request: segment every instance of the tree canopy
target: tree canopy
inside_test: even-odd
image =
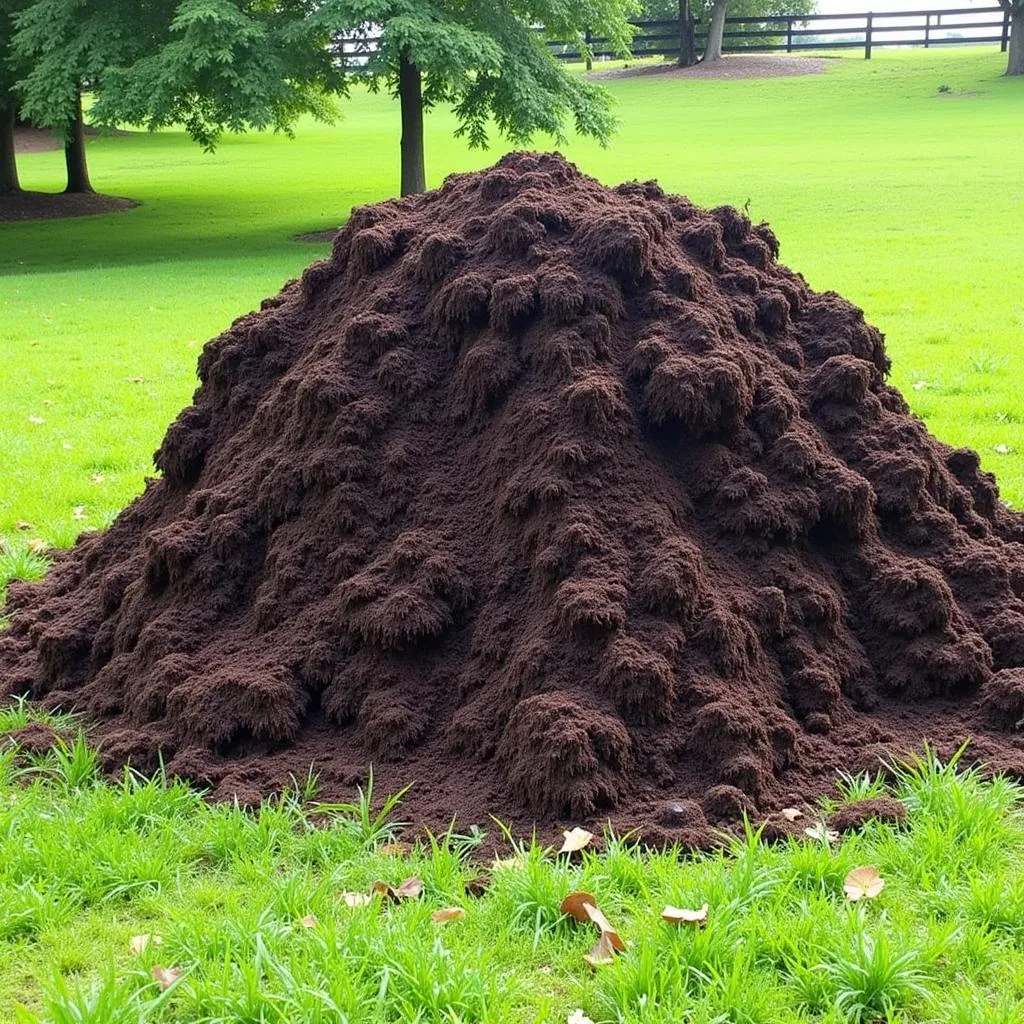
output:
[[[730,16],[755,18],[765,16],[810,14],[815,10],[816,0],[729,0],[728,7]],[[654,20],[671,20],[677,18],[679,9],[678,0],[642,0],[642,16]],[[705,23],[709,20],[715,0],[690,0],[690,11],[696,21]]]
[[[627,17],[637,9],[633,0],[137,0],[35,0],[18,21],[17,46],[34,64],[22,82],[26,111],[40,123],[57,125],[84,81],[93,92],[92,118],[100,123],[140,123],[154,129],[181,123],[200,144],[211,149],[223,132],[272,129],[290,133],[302,114],[332,121],[336,111],[335,97],[346,97],[355,78],[395,94],[402,102],[403,148],[403,192],[423,188],[422,109],[450,103],[458,122],[457,133],[475,147],[486,147],[491,126],[514,144],[525,144],[538,132],[562,142],[569,122],[577,132],[606,141],[615,125],[607,92],[561,66],[545,46],[545,38],[580,39],[588,29],[609,39],[612,47],[626,55],[632,36]],[[345,61],[336,42],[352,32],[373,35],[379,40],[363,61]]]

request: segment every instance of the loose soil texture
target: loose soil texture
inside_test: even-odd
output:
[[[594,70],[587,75],[591,78],[622,78],[654,76],[676,78],[715,79],[741,79],[797,76],[822,73],[828,65],[829,58],[815,58],[791,56],[751,55],[730,55],[715,61],[702,61],[688,67],[680,67],[672,63],[666,63],[608,70]]]
[[[333,243],[333,254],[205,347],[194,402],[171,426],[155,460],[162,473],[107,531],[83,536],[40,583],[12,585],[0,650],[1,688],[89,715],[108,763],[167,768],[211,786],[214,796],[252,800],[316,765],[326,798],[349,794],[373,763],[378,793],[413,783],[402,815],[425,825],[488,823],[489,814],[547,835],[557,818],[639,828],[650,841],[707,842],[712,825],[806,801],[830,789],[836,770],[858,771],[929,740],[944,754],[973,736],[972,756],[1002,770],[1024,773],[1024,517],[1005,508],[974,452],[937,442],[887,382],[884,340],[855,307],[778,264],[774,234],[728,206],[706,211],[649,183],[606,188],[555,155],[511,154],[487,172],[452,176],[439,191],[357,210]]]

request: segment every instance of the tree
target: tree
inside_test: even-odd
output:
[[[721,59],[722,54],[725,20],[729,0],[714,0],[711,12],[711,17],[708,29],[703,60],[708,61],[715,61]]]
[[[486,148],[490,120],[511,143],[525,146],[538,131],[564,143],[564,121],[571,117],[577,132],[605,141],[615,127],[608,95],[602,89],[563,68],[545,45],[545,39],[578,40],[585,54],[587,30],[606,38],[611,49],[627,55],[633,34],[626,18],[634,8],[630,0],[492,0],[467,3],[463,0],[385,0],[369,4],[355,0],[328,0],[326,13],[339,27],[371,22],[381,27],[379,43],[366,68],[371,88],[387,87],[400,99],[402,126],[401,155],[401,191],[403,195],[424,190],[423,111],[444,102],[452,105],[459,122],[455,135],[467,138],[471,147]]]
[[[22,0],[23,10],[14,16],[13,49],[25,70],[17,85],[22,95],[22,113],[35,124],[52,129],[64,142],[68,192],[92,192],[86,158],[85,128],[82,111],[82,90],[101,90],[106,69],[151,48],[166,30],[166,23],[174,4],[169,0],[96,0],[86,3],[76,0]]]
[[[401,110],[401,194],[425,188],[423,111],[442,103],[451,104],[458,120],[457,135],[467,138],[471,147],[486,147],[491,123],[513,144],[525,144],[539,131],[564,142],[564,122],[571,117],[577,131],[606,141],[615,125],[606,91],[561,67],[545,45],[545,38],[583,40],[587,28],[608,38],[612,48],[626,55],[632,36],[627,17],[635,8],[631,0],[278,0],[178,0],[168,21],[166,38],[144,48],[130,60],[109,63],[97,76],[93,116],[102,123],[142,123],[153,129],[178,123],[207,148],[212,148],[222,132],[272,128],[290,133],[299,116],[307,113],[328,121],[335,115],[331,96],[345,96],[355,74],[372,89],[388,89],[399,99]],[[379,35],[379,42],[357,67],[342,59],[336,42],[345,32]],[[66,4],[75,0],[37,0],[41,3]]]
[[[720,56],[722,51],[722,34],[725,26],[724,19],[728,15],[753,19],[772,16],[811,14],[815,9],[815,0],[719,0],[720,7],[712,0],[689,0],[690,11],[697,23],[710,23],[704,59],[715,59],[714,51]],[[681,9],[677,15],[677,8],[682,6],[679,0],[643,0],[642,16],[655,20],[673,19],[681,15]],[[757,43],[769,43],[773,41],[771,22],[765,22],[761,27],[763,31],[755,36]],[[719,21],[715,20],[716,8],[719,12]]]
[[[692,66],[696,61],[696,54],[694,32],[694,20],[691,10],[690,0],[678,0],[678,14],[680,38],[679,51],[677,62],[679,66],[684,67]]]
[[[1024,74],[1024,0],[999,0],[1002,7],[1008,12],[1010,19],[1009,56],[1006,75],[1019,75]]]
[[[14,133],[20,102],[16,88],[16,84],[21,72],[18,60],[11,45],[14,28],[14,17],[26,0],[0,0],[0,196],[13,194],[21,191],[17,168]]]

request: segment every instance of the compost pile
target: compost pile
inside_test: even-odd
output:
[[[884,340],[855,307],[778,264],[774,234],[728,206],[707,211],[650,183],[605,188],[556,155],[512,154],[486,172],[453,176],[436,192],[356,210],[331,255],[205,347],[195,401],[171,426],[155,460],[162,473],[107,531],[83,537],[42,583],[12,587],[0,655],[2,689],[82,711],[97,723],[106,759],[169,769],[246,800],[317,767],[325,796],[347,793],[373,763],[378,791],[413,782],[403,815],[418,820],[550,822],[557,817],[689,830],[824,791],[837,768],[856,770],[928,739],[943,749],[973,736],[972,756],[1015,772],[1024,769],[1024,517],[1005,508],[974,452],[937,442],[886,380]]]

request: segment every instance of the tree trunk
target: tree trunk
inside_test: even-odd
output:
[[[694,33],[694,23],[690,13],[690,7],[689,0],[679,0],[679,16],[680,50],[678,61],[679,66],[686,67],[693,65],[696,61]]]
[[[13,98],[7,97],[0,109],[0,196],[20,192],[20,185],[18,176],[14,144],[15,110]]]
[[[401,141],[401,196],[425,192],[425,174],[421,70],[403,52],[400,58],[399,71],[399,92],[402,128]]]
[[[84,124],[82,112],[81,94],[79,90],[76,94],[75,112],[69,128],[65,146],[65,156],[67,175],[66,193],[90,193],[94,191],[89,180],[86,158],[86,150]]]
[[[728,0],[715,0],[703,59],[707,61],[714,61],[722,58],[723,38]]]
[[[1006,75],[1024,75],[1024,3],[1018,2],[1011,7],[1010,24],[1010,34],[1008,50],[1009,55]]]

